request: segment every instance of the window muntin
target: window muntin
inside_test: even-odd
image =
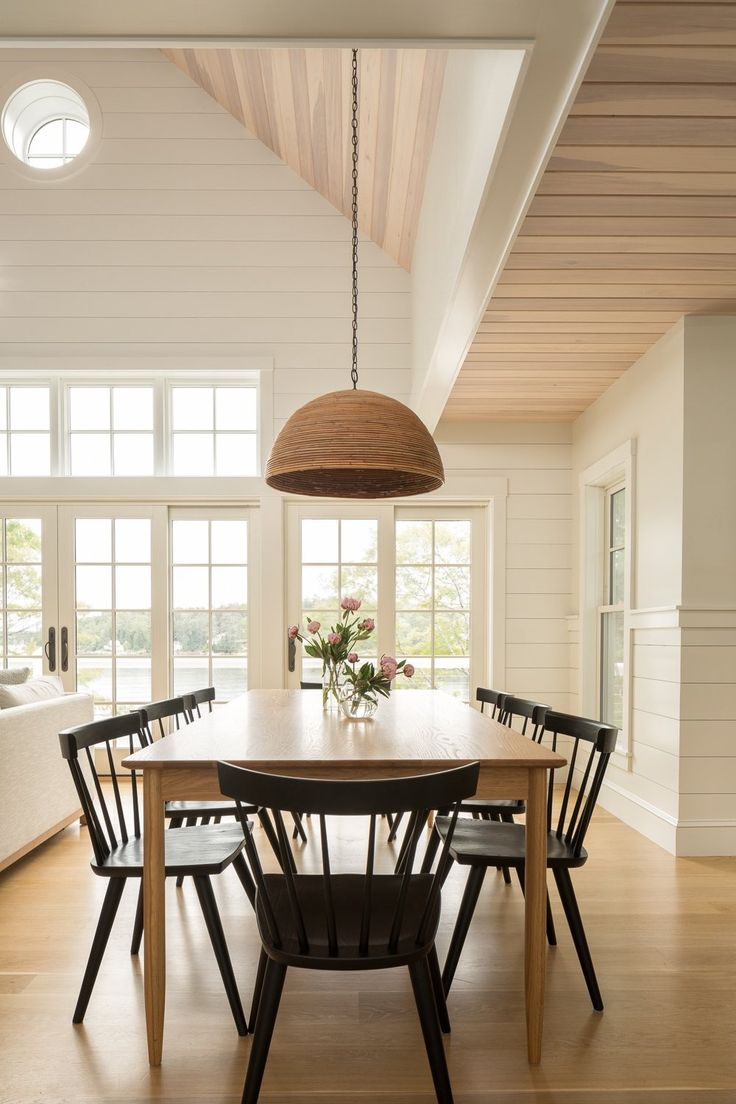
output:
[[[624,675],[625,663],[624,628],[626,529],[625,522],[626,500],[626,488],[621,484],[605,492],[604,547],[605,562],[603,603],[599,608],[600,652],[600,716],[603,721],[623,730]]]
[[[2,113],[2,132],[6,145],[18,159],[33,168],[47,170],[62,167],[74,159],[86,145],[90,131],[89,111],[81,95],[72,87],[56,80],[34,80],[20,87],[7,100]]]
[[[378,596],[378,520],[374,518],[319,518],[302,518],[301,525],[301,584],[302,606],[300,627],[304,632],[306,619],[319,621],[324,631],[342,615],[339,605],[343,597],[357,597],[362,603],[360,614],[377,620]],[[305,654],[302,649],[301,678],[307,681],[320,681],[322,674],[321,663]],[[376,661],[377,628],[370,639],[365,642],[366,652],[360,654],[360,662]]]
[[[208,386],[175,384],[170,387],[171,470],[173,475],[209,476],[257,475],[257,391],[252,386],[227,384]]]
[[[398,518],[395,531],[396,577],[396,654],[414,665],[416,672],[411,680],[399,680],[396,685],[401,688],[438,688],[469,701],[470,695],[470,619],[472,522],[465,519],[447,519],[439,520]]]
[[[42,522],[40,518],[9,518],[0,518],[0,662],[3,667],[31,667],[34,677],[42,674],[43,647]]]
[[[49,386],[31,385],[0,385],[0,475],[27,476],[43,476],[51,474],[50,392]]]
[[[150,701],[152,656],[151,627],[151,597],[152,551],[150,518],[94,518],[76,518],[74,525],[74,577],[76,645],[75,654],[77,688],[93,694],[96,714],[100,716],[127,712]]]
[[[171,525],[172,560],[171,581],[173,693],[180,694],[214,684],[218,701],[226,701],[244,692],[248,686],[248,520],[241,517],[214,517],[208,518],[173,518]]]
[[[154,390],[152,386],[120,385],[72,385],[67,388],[69,453],[69,473],[75,476],[154,475]]]

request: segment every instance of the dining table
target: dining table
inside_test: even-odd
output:
[[[524,973],[528,1061],[535,1064],[541,1060],[546,950],[547,777],[550,769],[565,766],[565,758],[440,690],[401,689],[382,702],[372,719],[353,720],[334,709],[324,708],[320,692],[254,689],[123,759],[123,766],[142,773],[144,818],[144,994],[149,1064],[156,1067],[162,1063],[166,985],[164,836],[166,801],[221,799],[216,766],[220,760],[281,775],[337,779],[406,777],[479,761],[478,798],[522,799],[526,802],[525,833],[525,936]]]

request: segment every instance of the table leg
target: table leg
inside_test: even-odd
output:
[[[144,991],[149,1065],[160,1066],[162,1057],[166,976],[165,947],[165,912],[164,809],[160,769],[143,770],[144,812],[144,863],[143,886],[144,916]]]
[[[536,1065],[541,1059],[544,1001],[546,946],[546,861],[547,853],[546,802],[546,770],[532,769],[528,773],[529,778],[526,821],[525,904],[525,986],[528,1060]]]

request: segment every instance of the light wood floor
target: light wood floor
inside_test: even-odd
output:
[[[733,1104],[736,1100],[736,859],[675,859],[604,813],[599,813],[589,835],[590,862],[574,879],[606,1005],[604,1015],[593,1014],[557,898],[552,892],[560,945],[550,953],[543,1062],[534,1070],[526,1063],[523,1020],[522,903],[518,886],[505,888],[499,875],[489,875],[449,1002],[454,1031],[446,1047],[457,1104],[665,1104]],[[105,883],[90,873],[88,840],[75,824],[0,876],[0,1104],[238,1104],[250,1043],[236,1036],[191,883],[168,889],[168,988],[164,1062],[158,1071],[147,1067],[141,965],[128,952],[136,892],[128,887],[83,1027],[73,1028],[71,1016]],[[400,971],[339,975],[292,971],[287,982],[262,1094],[263,1104],[430,1104],[434,1099],[407,977]],[[249,1003],[258,945],[253,915],[234,874],[228,871],[215,885],[244,1002]],[[463,885],[457,869],[447,883],[439,948],[442,960]],[[357,854],[355,840],[345,834],[344,851]],[[302,861],[308,866],[317,850],[311,842]]]

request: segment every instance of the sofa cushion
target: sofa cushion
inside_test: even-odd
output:
[[[6,709],[64,695],[64,689],[59,677],[48,675],[39,678],[33,679],[16,686],[0,685],[0,709]]]
[[[0,669],[0,686],[5,685],[15,685],[25,683],[31,674],[31,667],[20,667],[22,668]]]

